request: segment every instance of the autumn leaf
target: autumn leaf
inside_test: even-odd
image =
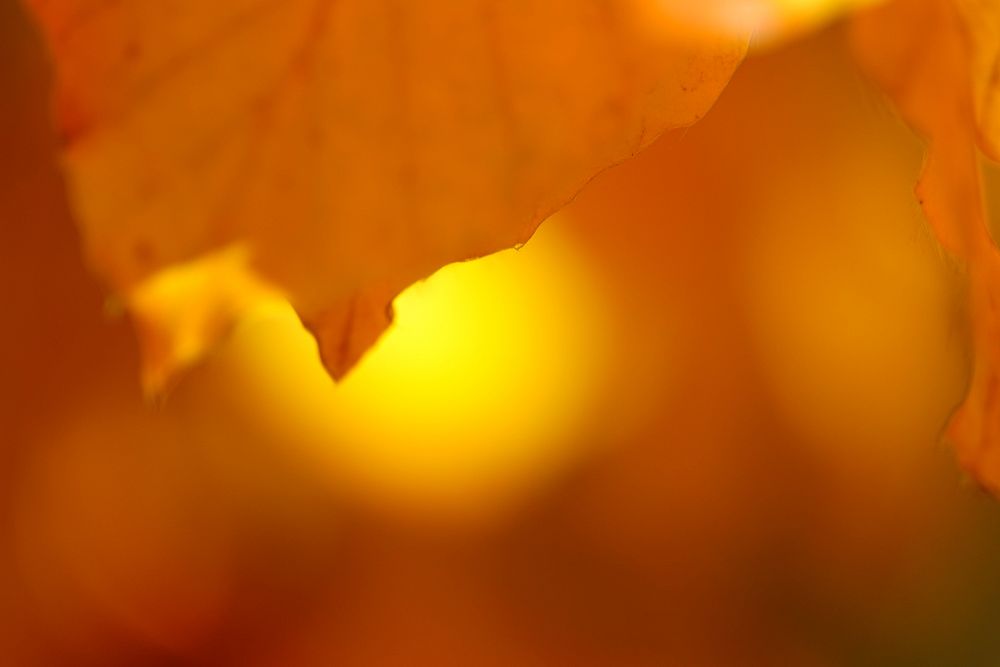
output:
[[[229,294],[236,303],[206,309],[196,293],[160,288],[152,298],[144,286],[165,269],[182,265],[189,280],[213,285],[219,263],[205,257],[238,257],[249,277],[236,279],[237,266],[225,261],[226,281],[276,290],[286,296],[318,339],[325,364],[335,377],[343,375],[388,325],[390,300],[405,286],[447,264],[525,242],[540,222],[567,202],[593,174],[639,151],[666,129],[692,123],[706,112],[744,55],[746,37],[691,35],[647,0],[470,1],[265,0],[167,1],[25,0],[42,28],[54,62],[56,112],[69,188],[90,261],[141,322],[148,380],[155,386],[213,342],[252,293]],[[175,322],[200,321],[179,334]],[[203,331],[203,339],[191,341],[190,330]]]
[[[973,373],[967,398],[953,416],[947,431],[965,468],[994,492],[1000,491],[1000,282],[1000,253],[990,236],[983,198],[979,150],[994,159],[1000,157],[1000,109],[996,104],[1000,88],[1000,4],[989,0],[901,0],[858,17],[854,25],[855,46],[863,65],[884,88],[913,127],[927,139],[927,155],[917,193],[935,233],[945,248],[968,267],[968,295],[974,353]]]
[[[0,663],[11,665],[276,665],[446,663],[457,654],[468,664],[954,664],[995,654],[986,618],[994,610],[995,517],[959,489],[931,443],[963,377],[956,342],[948,337],[951,277],[926,238],[910,192],[921,146],[858,83],[836,30],[753,58],[709,117],[600,178],[522,253],[507,252],[511,274],[493,275],[492,260],[451,268],[409,293],[431,292],[440,279],[461,277],[466,301],[399,301],[399,324],[347,382],[331,387],[294,319],[242,324],[218,354],[187,378],[161,410],[146,410],[135,389],[136,366],[126,322],[101,317],[102,295],[83,267],[51,162],[35,40],[4,18],[0,1],[0,50],[9,105],[0,106],[0,220],[5,326],[0,329],[3,515],[0,556]],[[133,314],[155,310],[174,338],[151,340],[184,360],[267,285],[247,245],[223,244],[150,274],[124,295]],[[429,442],[407,417],[414,412],[453,442]],[[438,393],[437,368],[463,379],[457,391]],[[505,290],[469,283],[464,270],[492,275]],[[533,265],[555,234],[567,245]],[[409,337],[409,355],[392,358],[392,342]],[[479,366],[500,366],[509,384],[480,373]],[[366,404],[349,398],[362,382],[372,387]],[[478,506],[502,507],[499,515],[469,517]],[[483,333],[465,325],[488,311]],[[595,364],[607,343],[613,364]]]
[[[316,337],[327,369],[342,377],[389,324],[391,300],[406,286],[446,264],[525,243],[540,222],[564,205],[594,174],[642,149],[666,129],[692,123],[706,112],[744,55],[747,34],[764,41],[788,37],[878,0],[641,0],[568,2],[404,2],[226,0],[206,6],[187,1],[24,0],[38,20],[54,60],[56,113],[69,189],[91,263],[132,313],[144,351],[144,384],[157,391],[220,339],[254,302],[286,297]],[[855,18],[856,45],[862,62],[930,145],[919,197],[944,248],[968,265],[976,360],[969,397],[948,428],[965,465],[984,483],[1000,488],[1000,465],[991,444],[1000,437],[1000,407],[997,396],[1000,325],[994,295],[1000,280],[1000,256],[989,236],[982,201],[978,150],[1000,157],[1000,114],[996,110],[1000,7],[989,0],[899,0]]]

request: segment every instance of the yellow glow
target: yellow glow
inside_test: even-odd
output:
[[[660,5],[668,15],[689,26],[701,26],[707,30],[740,35],[752,34],[758,43],[767,43],[794,36],[847,12],[873,5],[884,0],[705,0],[699,3],[688,0],[660,0]]]
[[[582,427],[601,375],[603,347],[601,299],[579,253],[558,223],[549,221],[527,246],[470,262],[451,265],[403,293],[395,302],[396,320],[392,328],[342,383],[334,385],[319,365],[314,344],[286,307],[276,316],[272,307],[251,326],[243,326],[230,346],[255,375],[246,385],[264,393],[254,398],[286,432],[289,422],[301,425],[298,440],[306,443],[310,456],[318,454],[340,482],[383,504],[420,511],[472,513],[505,505],[566,461],[583,438],[572,436]]]

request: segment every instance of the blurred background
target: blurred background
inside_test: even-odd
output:
[[[753,55],[703,122],[664,137],[646,153],[602,175],[522,249],[447,268],[399,297],[397,324],[344,382],[336,386],[322,371],[312,342],[283,303],[262,303],[219,350],[158,404],[142,399],[134,335],[82,263],[48,128],[45,56],[15,0],[0,0],[0,664],[13,666],[642,665],[1000,665],[1000,504],[964,479],[939,433],[965,388],[968,370],[962,275],[932,240],[912,195],[923,149],[854,68],[840,27]]]

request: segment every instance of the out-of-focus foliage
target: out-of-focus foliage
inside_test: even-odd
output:
[[[474,257],[524,242],[541,220],[564,204],[592,174],[640,150],[666,128],[689,123],[702,116],[739,61],[748,35],[760,41],[789,37],[872,0],[754,0],[503,3],[396,3],[226,0],[209,5],[27,0],[48,39],[56,70],[58,123],[66,148],[70,188],[90,258],[138,320],[146,386],[156,391],[217,341],[257,298],[277,289],[286,294],[318,339],[327,367],[339,377],[366,351],[389,321],[388,301],[404,286],[453,260]],[[156,274],[179,263],[183,284],[175,285]],[[197,297],[191,287],[217,285]]]
[[[479,266],[481,282],[530,366],[509,358],[515,348],[472,340],[483,333],[456,307],[436,332],[420,319],[450,278],[444,274],[404,296],[397,325],[349,379],[336,385],[325,378],[314,347],[284,312],[246,323],[156,409],[148,409],[135,383],[139,360],[126,322],[102,312],[102,293],[81,262],[46,123],[40,47],[0,2],[0,76],[15,103],[0,107],[0,284],[5,311],[0,334],[0,413],[7,428],[0,442],[0,663],[21,667],[187,665],[282,667],[473,664],[692,665],[991,665],[998,657],[1000,513],[966,486],[936,443],[939,425],[963,390],[966,372],[955,272],[927,233],[910,189],[920,169],[921,146],[858,77],[837,34],[752,59],[712,113],[689,131],[670,133],[643,155],[597,178],[538,241],[540,245]],[[519,440],[535,437],[529,457],[501,437],[462,432],[451,444],[482,452],[418,456],[405,477],[382,469],[406,442],[363,431],[375,419],[409,425],[414,441],[491,404]],[[439,372],[458,383],[460,401],[437,400],[379,377],[380,356],[406,346],[456,366]],[[552,375],[532,385],[533,401],[557,410],[559,425],[516,418],[497,377],[532,382],[532,372]],[[455,344],[454,354],[421,346],[455,333],[484,360]],[[571,329],[590,325],[592,307],[607,327],[603,342]],[[421,401],[426,422],[405,420],[411,401]],[[354,414],[362,421],[333,428],[322,420]],[[570,276],[581,293],[549,276],[547,270]]]
[[[1000,313],[997,300],[1000,295],[1000,253],[991,237],[984,204],[980,170],[980,149],[993,159],[1000,158],[1000,109],[995,105],[1000,91],[1000,4],[987,0],[898,0],[855,19],[855,41],[860,60],[892,98],[906,119],[928,140],[928,154],[917,193],[930,222],[944,247],[967,266],[969,281],[969,305],[975,361],[969,394],[950,422],[948,434],[955,443],[964,466],[995,493],[1000,489]]]
[[[1000,332],[994,294],[1000,281],[1000,256],[989,234],[982,203],[978,150],[998,158],[997,72],[1000,67],[1000,5],[990,0],[669,0],[472,2],[373,3],[360,0],[229,0],[173,3],[24,0],[44,36],[52,61],[56,118],[71,202],[89,259],[136,322],[142,352],[144,385],[154,394],[221,340],[256,303],[286,298],[317,339],[326,367],[338,379],[369,349],[391,320],[390,301],[406,286],[447,264],[521,244],[596,173],[644,148],[666,129],[687,125],[704,115],[743,56],[749,38],[772,45],[851,13],[859,59],[931,146],[918,195],[943,246],[968,267],[970,309],[976,360],[969,394],[947,430],[968,470],[990,488],[1000,488],[1000,400],[996,391]]]
[[[71,196],[91,262],[141,319],[148,380],[154,384],[192,357],[190,331],[202,332],[201,348],[213,344],[245,300],[245,292],[213,293],[215,323],[190,326],[179,314],[203,324],[205,307],[188,292],[158,290],[155,298],[134,298],[146,280],[174,264],[196,262],[183,270],[209,272],[204,282],[215,282],[217,263],[200,258],[220,250],[247,258],[243,264],[286,295],[317,338],[327,367],[336,376],[344,375],[389,323],[389,302],[403,288],[450,262],[480,256],[525,242],[541,221],[566,203],[593,174],[640,151],[666,129],[689,124],[703,116],[743,56],[747,38],[693,33],[671,23],[657,5],[644,0],[473,1],[226,0],[161,3],[27,0],[48,42],[55,71],[57,116]]]

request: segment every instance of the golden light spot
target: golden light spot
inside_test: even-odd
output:
[[[688,0],[660,0],[660,7],[668,16],[686,26],[699,26],[708,32],[737,35],[752,35],[757,46],[792,37],[847,12],[876,4],[883,0],[711,0],[693,3]]]
[[[272,306],[255,324],[242,327],[231,346],[254,375],[246,384],[255,394],[254,400],[278,425],[299,424],[296,441],[305,443],[307,454],[324,462],[340,482],[381,504],[420,512],[469,514],[504,506],[560,467],[580,446],[583,425],[602,374],[604,349],[600,295],[567,231],[550,220],[524,248],[449,266],[403,293],[395,302],[396,322],[377,345],[338,386],[331,382],[319,363],[314,344],[287,307],[276,317]]]

